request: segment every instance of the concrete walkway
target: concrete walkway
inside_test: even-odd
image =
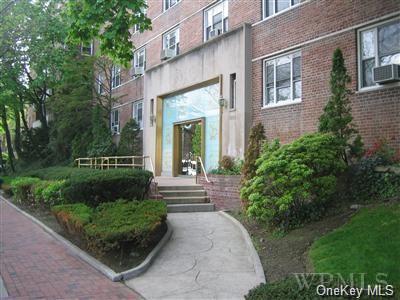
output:
[[[139,277],[126,282],[127,285],[137,291],[147,299],[172,299],[176,300],[183,299],[241,299],[252,288],[261,282],[260,275],[255,272],[255,262],[252,257],[243,234],[237,226],[225,217],[216,212],[203,213],[186,213],[168,214],[168,218],[174,231],[171,239],[148,271]]]
[[[87,264],[76,257],[66,248],[32,221],[21,214],[0,199],[0,268],[2,277],[10,299],[106,299],[141,299],[136,293],[121,283],[114,283]]]

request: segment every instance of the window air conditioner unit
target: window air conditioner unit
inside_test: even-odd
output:
[[[134,68],[133,72],[135,76],[143,75],[144,73],[144,67],[134,67]]]
[[[388,82],[400,81],[400,65],[396,64],[390,64],[388,65],[381,66],[373,68],[373,78],[374,82],[381,84],[390,83]]]
[[[114,135],[119,133],[119,125],[117,124],[118,125],[113,125],[112,128],[112,134]]]
[[[214,29],[210,31],[209,36],[211,38],[213,38],[222,34],[222,30],[220,29]]]
[[[164,49],[163,51],[162,49],[161,56],[161,60],[166,60],[175,56],[175,50],[173,49]]]

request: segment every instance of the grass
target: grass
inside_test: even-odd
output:
[[[400,287],[400,203],[388,205],[383,205],[376,207],[364,208],[345,225],[317,240],[312,246],[309,254],[316,272],[338,273],[345,277],[352,273],[366,273],[365,278],[367,284],[377,284],[375,276],[379,273],[383,273],[387,274],[387,278],[381,277],[381,279],[386,279],[389,284]]]

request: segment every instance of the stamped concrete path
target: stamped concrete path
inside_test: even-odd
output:
[[[182,213],[168,214],[169,221],[172,225],[173,231],[172,237],[148,271],[139,277],[126,281],[127,285],[137,291],[147,299],[242,299],[245,294],[264,279],[260,266],[254,258],[251,249],[247,243],[241,230],[229,219],[217,212],[203,213]]]
[[[9,299],[112,299],[140,299],[136,293],[121,283],[114,283],[87,264],[76,257],[65,247],[37,225],[0,199],[0,272],[9,295]]]

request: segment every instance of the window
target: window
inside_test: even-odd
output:
[[[147,9],[148,5],[147,0],[143,1],[145,2],[146,7],[142,8],[139,14],[138,15],[139,18],[141,14],[145,15],[147,14]],[[135,33],[139,31],[140,31],[140,27],[139,24],[135,24],[133,28],[133,33]]]
[[[104,93],[104,86],[103,79],[104,81],[102,74],[99,74],[97,78],[97,90],[99,95],[100,93],[100,95]]]
[[[236,73],[234,73],[230,75],[230,95],[229,108],[233,110],[234,109],[236,108],[236,94],[237,96],[236,89]]]
[[[119,111],[116,109],[111,111],[111,131],[113,135],[121,133],[120,132],[120,126],[119,115]]]
[[[302,1],[298,0],[263,0],[263,16],[264,18],[268,17],[285,10],[298,4]]]
[[[145,48],[142,48],[134,52],[134,60],[133,64],[134,68],[143,68],[144,71],[145,67]],[[134,76],[139,76],[144,75],[139,73],[134,72]]]
[[[228,30],[228,2],[229,1],[225,0],[220,2],[216,5],[212,7],[205,11],[204,16],[204,29],[205,27],[204,38],[206,42],[210,37],[224,33]]]
[[[138,124],[140,129],[143,129],[143,101],[138,101],[133,103],[133,118],[137,123]]]
[[[113,66],[112,71],[112,88],[115,88],[121,85],[121,68],[117,66]]]
[[[89,42],[91,43],[82,43],[80,47],[80,51],[82,55],[89,55],[89,56],[93,55],[93,43]]]
[[[174,6],[181,1],[179,0],[163,0],[164,4],[164,11],[165,11]]]
[[[170,49],[174,51],[175,55],[179,54],[179,28],[176,28],[168,32],[163,35],[163,50],[168,49]]]
[[[379,66],[390,64],[400,64],[400,18],[377,26],[360,31],[359,42],[360,63],[359,70],[360,75],[359,82],[360,88],[375,86],[376,85],[373,79],[373,68]]]
[[[289,103],[295,100],[300,100],[302,91],[301,90],[302,86],[301,79],[301,55],[300,51],[295,53],[264,61],[264,93],[263,106],[273,106],[278,104]]]

